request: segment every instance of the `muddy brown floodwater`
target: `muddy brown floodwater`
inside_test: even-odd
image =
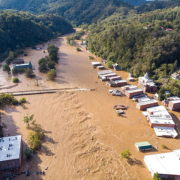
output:
[[[96,91],[73,92],[58,92],[54,94],[34,95],[26,96],[27,102],[25,110],[21,106],[15,107],[6,107],[1,111],[3,121],[8,125],[4,132],[6,136],[7,134],[13,135],[22,134],[23,144],[23,149],[26,148],[28,132],[22,120],[24,116],[34,114],[37,123],[41,124],[45,134],[45,139],[41,148],[29,162],[23,159],[20,171],[30,169],[32,175],[27,179],[34,180],[38,179],[49,180],[93,180],[111,180],[115,179],[124,180],[150,180],[152,178],[143,161],[144,155],[157,153],[168,152],[179,148],[180,143],[179,138],[175,139],[165,138],[158,138],[153,130],[146,121],[146,119],[136,107],[136,103],[134,103],[126,97],[113,97],[108,94],[108,88],[105,83],[98,80],[97,75],[97,70],[92,68],[91,62],[88,58],[88,54],[84,47],[81,52],[77,52],[75,48],[66,44],[65,35],[37,47],[44,47],[41,51],[26,49],[28,57],[25,57],[25,61],[31,61],[35,69],[36,79],[38,79],[39,86],[35,85],[36,80],[27,79],[22,75],[18,75],[21,82],[18,86],[4,91],[12,91],[51,88],[75,87],[96,89]],[[57,70],[57,79],[53,82],[47,81],[45,75],[38,72],[37,64],[39,59],[45,56],[43,52],[47,47],[48,43],[52,43],[60,47],[60,58],[59,63],[56,68]],[[139,152],[135,147],[134,142],[147,141],[158,148],[159,149],[146,152]],[[122,104],[130,107],[124,116],[118,118],[113,107],[114,104]],[[11,85],[12,76],[8,75],[1,71],[0,76],[1,83],[4,85]],[[121,151],[128,149],[132,154],[130,163],[120,157]],[[117,73],[125,79],[128,77],[128,73],[121,71]],[[179,125],[179,112],[174,113],[173,117],[176,121]],[[36,175],[33,171],[45,171],[47,175]],[[161,144],[165,144],[169,149],[162,149]],[[16,179],[26,179],[23,175]],[[101,59],[94,56],[96,61]],[[48,170],[44,169],[48,166]]]

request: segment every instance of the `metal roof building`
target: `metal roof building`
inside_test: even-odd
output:
[[[135,145],[139,151],[152,149],[152,145],[148,142],[147,141],[145,142],[141,142],[135,143]]]

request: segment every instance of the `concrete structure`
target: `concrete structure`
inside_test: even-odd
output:
[[[19,136],[12,136],[0,138],[0,170],[6,170],[15,168],[19,168],[21,165],[21,147],[22,149],[21,135],[17,135]]]
[[[29,68],[32,69],[32,65],[30,61],[29,63],[19,64],[13,64],[13,68],[16,69],[25,69]]]
[[[135,143],[136,148],[140,151],[147,150],[148,150],[152,149],[152,145],[148,142],[147,141],[145,142],[141,142]]]
[[[148,169],[151,173],[151,174],[153,178],[154,174],[158,172],[159,176],[164,180],[180,180],[180,169],[179,171],[180,163],[180,150],[174,150],[173,152],[158,154],[148,155],[144,156],[144,161]]]
[[[149,79],[148,73],[146,73],[143,77],[139,77],[139,81],[137,82],[141,85],[141,89],[142,88],[144,92],[152,92],[157,91],[157,87],[153,81],[154,80]]]
[[[137,103],[136,107],[141,110],[144,110],[149,107],[156,106],[158,105],[158,102],[155,100],[153,99],[151,100],[139,102]]]
[[[14,61],[13,59],[13,64],[24,64],[24,59],[15,59]]]
[[[157,136],[160,137],[171,137],[176,138],[178,135],[176,131],[173,127],[154,127],[154,130]]]

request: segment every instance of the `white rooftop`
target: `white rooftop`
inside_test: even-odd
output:
[[[154,115],[148,114],[149,119],[153,119],[166,120],[172,120],[172,118],[168,112],[166,111],[168,114],[162,114],[164,115],[160,114],[152,114]],[[161,112],[160,111],[160,113],[161,113]]]
[[[113,82],[118,83],[128,82],[125,80],[116,80]]]
[[[113,73],[113,71],[109,70],[103,70],[105,71],[100,71],[99,70],[98,75],[102,75],[105,74],[103,75]]]
[[[140,105],[146,105],[154,103],[158,102],[157,101],[153,99],[150,99],[150,100],[138,102],[137,104]]]
[[[17,135],[19,136],[12,136],[0,138],[0,161],[4,161],[16,159],[19,159],[21,147],[21,135]]]
[[[91,61],[92,65],[97,65],[102,63],[99,62],[92,62]]]
[[[161,137],[166,136],[173,137],[174,138],[178,136],[177,132],[176,131],[173,127],[154,127],[154,132],[155,130],[156,135]]]
[[[171,101],[171,103],[176,104],[176,103],[180,103],[180,98],[179,100],[175,100]]]
[[[167,111],[165,107],[163,106],[154,106],[156,107],[147,108],[148,113],[149,112],[154,112],[152,113],[162,111]]]
[[[167,175],[180,175],[180,169],[179,171],[180,163],[180,148],[179,150],[175,150],[172,152],[159,154],[149,155],[144,156],[144,160],[146,164],[147,167],[151,173],[152,177],[153,176],[155,172],[156,173]]]

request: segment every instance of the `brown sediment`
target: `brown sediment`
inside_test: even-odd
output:
[[[143,161],[144,155],[156,153],[168,152],[179,148],[179,139],[161,138],[156,137],[153,129],[149,126],[141,112],[136,108],[136,104],[126,97],[115,97],[108,94],[109,88],[97,78],[97,70],[93,68],[88,58],[88,54],[83,47],[81,52],[77,52],[75,48],[66,44],[65,36],[51,41],[60,47],[60,60],[57,66],[57,78],[55,82],[50,82],[45,80],[45,75],[38,72],[37,66],[35,72],[40,79],[38,87],[33,84],[35,80],[28,80],[20,76],[22,83],[8,91],[17,90],[25,90],[47,88],[81,87],[82,88],[96,89],[96,91],[72,92],[58,92],[54,94],[50,94],[26,96],[27,102],[25,110],[21,106],[15,107],[5,107],[2,111],[2,119],[7,125],[7,129],[5,129],[5,135],[11,135],[22,134],[24,147],[26,147],[29,130],[26,129],[23,120],[23,116],[34,114],[37,123],[41,124],[46,136],[41,149],[36,153],[31,161],[27,161],[23,160],[21,171],[30,168],[31,174],[30,179],[46,179],[55,180],[59,179],[67,180],[72,179],[77,180],[81,179],[86,180],[96,179],[99,180],[103,179],[142,180],[150,180],[152,178]],[[137,151],[134,142],[148,141],[154,146],[158,146],[158,150],[149,151],[144,153]],[[34,64],[44,55],[42,51],[38,51],[29,49],[27,58],[32,59]],[[118,117],[113,107],[116,104],[122,104],[129,107],[123,116]],[[127,148],[132,154],[132,160],[129,162],[121,158],[121,152]],[[121,71],[117,73],[124,79],[128,78],[128,73]],[[33,174],[33,171],[41,171],[46,171],[46,176]],[[178,117],[179,113],[173,112],[177,123],[179,123]],[[164,149],[160,147],[164,143],[169,149]],[[102,60],[94,56],[96,61]],[[24,175],[17,178],[24,179]],[[130,84],[137,84],[136,81]],[[48,166],[48,170],[44,169]],[[48,46],[45,43],[45,48]]]

